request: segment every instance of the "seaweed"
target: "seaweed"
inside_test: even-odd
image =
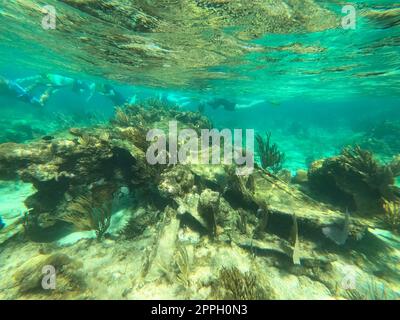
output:
[[[61,217],[60,219],[64,221],[72,223],[78,230],[85,231],[95,230],[98,239],[102,239],[105,234],[109,228],[111,219],[112,211],[112,201],[107,201],[99,205],[90,197],[80,196],[73,202],[69,205],[68,212]]]
[[[123,127],[125,126],[129,126],[131,124],[131,120],[129,115],[124,108],[118,107],[116,108],[115,109],[115,115],[113,121],[113,123]]]
[[[146,140],[146,136],[147,132],[145,128],[139,126],[135,128],[131,127],[127,128],[121,132],[122,137],[130,141],[137,147],[143,151],[146,151],[150,145],[150,143]]]
[[[375,158],[372,152],[362,149],[358,146],[353,147],[348,147],[344,149],[342,153],[343,157],[342,158],[347,169],[352,171],[355,173],[372,189],[378,190],[379,194],[383,199],[392,200],[399,196],[399,191],[393,186],[394,184],[395,177],[400,174],[400,166],[397,161],[393,160],[392,164],[385,165],[381,165]]]
[[[143,234],[147,228],[155,224],[157,220],[158,214],[158,212],[150,212],[146,211],[146,212],[140,215],[136,216],[130,218],[127,223],[122,230],[121,233],[128,240],[137,238]]]
[[[279,151],[278,147],[276,143],[271,144],[271,132],[266,133],[266,139],[264,140],[261,135],[257,134],[256,137],[256,141],[259,154],[261,162],[262,169],[270,169],[274,173],[279,172],[282,168],[285,161],[285,155],[283,152]]]
[[[270,287],[264,288],[259,284],[259,280],[255,274],[250,271],[243,273],[236,267],[222,267],[219,273],[219,277],[216,283],[217,287],[217,295],[218,299],[227,300],[264,300],[273,299],[274,295]]]
[[[400,190],[395,184],[395,179],[400,173],[400,164],[397,157],[390,164],[382,164],[375,158],[373,153],[367,150],[363,150],[360,146],[358,146],[344,148],[341,155],[323,160],[314,162],[308,173],[309,182],[313,190],[317,193],[331,197],[331,201],[335,203],[339,203],[343,206],[359,212],[359,213],[372,215],[384,213],[383,205],[384,201],[398,201],[400,198]]]
[[[191,283],[189,278],[190,272],[190,262],[189,257],[187,251],[185,247],[181,245],[178,245],[176,260],[176,264],[178,271],[176,278],[177,282],[181,284],[186,289],[190,288],[190,283]]]
[[[95,144],[96,140],[95,138],[87,134],[83,134],[79,137],[78,138],[78,144],[85,148],[89,148],[93,146]]]
[[[390,201],[386,201],[385,199],[384,203],[385,215],[384,219],[385,221],[390,227],[393,231],[400,231],[400,202]]]

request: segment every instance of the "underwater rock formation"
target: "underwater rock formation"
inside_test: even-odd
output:
[[[74,214],[69,218],[65,218],[65,213],[61,214],[64,209],[67,213],[72,211],[71,204],[89,193],[96,195],[94,210],[79,210],[82,217],[82,212],[88,212],[99,211],[95,208],[102,208],[113,199],[109,197],[121,187],[127,187],[132,190],[140,186],[143,190],[154,187],[162,170],[148,164],[145,156],[146,146],[141,135],[152,124],[156,123],[162,127],[167,126],[169,120],[178,120],[180,124],[196,129],[210,126],[207,119],[199,115],[191,113],[180,113],[172,109],[163,109],[164,106],[153,106],[150,110],[138,105],[118,110],[111,126],[101,126],[93,128],[72,128],[68,131],[51,140],[38,140],[28,144],[5,143],[0,145],[0,179],[8,180],[20,177],[23,181],[32,183],[38,191],[26,200],[27,208],[33,208],[25,224],[32,233],[40,233],[40,225],[48,227],[57,224],[59,220],[77,220]],[[178,175],[178,180],[175,186],[184,187],[184,183]],[[121,124],[121,112],[125,115],[127,120]],[[139,134],[127,134],[127,129]],[[46,217],[53,217],[48,225]]]
[[[38,140],[25,144],[0,144],[0,178],[8,180],[17,177],[34,185],[37,191],[26,200],[27,207],[32,209],[19,222],[15,232],[3,235],[1,258],[16,250],[22,253],[12,261],[20,265],[13,276],[21,285],[5,294],[26,297],[91,297],[87,294],[92,290],[101,298],[110,295],[127,299],[155,298],[241,299],[245,298],[266,299],[286,297],[281,291],[293,284],[274,283],[274,278],[296,279],[298,288],[305,282],[310,288],[318,282],[316,295],[331,296],[338,281],[337,269],[350,258],[337,249],[337,245],[326,238],[326,230],[334,230],[336,224],[343,225],[343,211],[317,201],[300,190],[298,185],[292,185],[261,168],[255,168],[250,176],[237,176],[235,165],[200,165],[196,164],[150,165],[145,159],[146,143],[141,134],[153,126],[167,128],[169,120],[177,120],[180,128],[198,129],[210,125],[209,121],[198,113],[181,112],[156,100],[117,108],[115,117],[109,124],[88,128],[74,128],[60,133],[50,140]],[[382,250],[380,238],[371,235],[372,221],[349,215],[346,221],[344,250],[368,247],[368,254],[376,254]],[[40,268],[45,264],[52,264],[61,269],[59,291],[47,295],[40,287]],[[83,236],[72,241],[65,241],[65,235],[73,234],[77,230],[96,230],[99,241]],[[130,199],[121,212],[115,206],[122,197]],[[358,161],[351,152],[346,159],[359,168]],[[81,281],[79,269],[89,272],[87,281]],[[299,183],[307,184],[304,173],[299,173]],[[355,261],[364,257],[362,253],[353,253]],[[121,222],[115,226],[113,220],[117,215]],[[393,161],[391,168],[395,171],[397,161]],[[19,261],[28,255],[24,265]],[[84,261],[83,266],[75,261]],[[32,248],[39,249],[39,255]]]
[[[303,185],[301,184],[306,184],[308,181],[308,174],[306,170],[297,170],[296,174],[292,179],[292,183],[298,184]]]

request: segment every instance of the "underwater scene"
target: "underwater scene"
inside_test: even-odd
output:
[[[385,0],[340,1],[334,0],[6,0],[0,5],[0,300],[376,300],[399,300],[400,296],[400,2]]]

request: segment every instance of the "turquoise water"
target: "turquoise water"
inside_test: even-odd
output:
[[[223,245],[226,234],[235,233],[222,222],[233,218],[217,218],[216,232],[221,238],[209,237],[185,224],[179,214],[198,216],[187,208],[193,207],[189,195],[203,197],[204,189],[218,192],[230,208],[217,211],[247,210],[247,234],[257,227],[256,209],[264,210],[257,196],[268,202],[271,212],[297,216],[300,224],[300,242],[303,237],[305,256],[337,255],[338,261],[328,275],[317,286],[307,267],[298,274],[283,263],[271,263],[270,248],[253,263],[247,262],[239,268],[244,273],[249,270],[261,277],[262,265],[288,273],[292,278],[278,290],[279,284],[271,280],[277,299],[324,299],[350,297],[333,290],[347,264],[364,280],[383,283],[389,297],[400,289],[398,232],[400,223],[399,201],[400,151],[400,73],[399,54],[400,30],[400,6],[392,1],[355,1],[356,28],[345,30],[341,25],[343,4],[339,1],[306,1],[303,6],[294,1],[256,1],[253,8],[244,1],[184,1],[179,5],[172,1],[112,1],[95,1],[85,4],[75,1],[52,1],[8,1],[0,11],[0,180],[0,217],[3,222],[0,255],[5,254],[14,246],[25,258],[42,257],[34,253],[38,246],[51,243],[56,246],[48,252],[67,254],[71,259],[84,260],[83,246],[92,246],[87,262],[81,270],[93,294],[88,296],[83,289],[72,289],[54,296],[37,296],[28,289],[5,292],[0,299],[27,298],[110,298],[123,287],[113,286],[109,294],[101,293],[109,278],[121,273],[120,278],[131,281],[136,275],[122,272],[117,258],[110,255],[110,246],[123,256],[131,240],[133,259],[140,256],[162,223],[148,214],[141,237],[127,240],[120,235],[121,227],[145,211],[164,213],[171,209],[182,223],[174,230],[174,221],[167,225],[169,234],[177,233],[176,244],[158,248],[165,253],[163,271],[149,267],[150,278],[145,278],[142,289],[133,284],[122,298],[147,299],[146,288],[157,298],[180,299],[184,298],[205,299],[217,297],[207,294],[219,273],[222,279],[223,256],[234,265],[236,260],[251,261],[246,252]],[[292,189],[291,196],[311,198],[321,207],[310,209],[300,201],[274,194],[274,189],[256,192],[252,203],[233,201],[218,179],[191,186],[178,195],[169,190],[177,185],[185,186],[186,179],[162,182],[172,168],[166,167],[161,175],[136,176],[129,170],[137,165],[137,148],[147,129],[160,127],[168,117],[183,119],[170,113],[168,107],[180,113],[193,112],[208,119],[215,129],[252,129],[263,137],[270,131],[272,142],[285,157],[280,171],[274,172],[261,161],[262,155],[256,144],[255,157],[257,165],[277,179]],[[80,195],[93,194],[99,185],[106,185],[108,194],[122,187],[135,201],[114,215],[103,242],[91,242],[96,236],[92,230],[71,230],[71,221],[62,218]],[[316,244],[330,240],[320,231],[338,217],[342,219],[347,209],[352,212],[352,237],[360,229],[372,229],[359,243],[353,239],[338,249],[333,242],[321,248]],[[150,107],[139,112],[143,118],[152,113],[151,120],[123,125],[114,121],[117,107],[128,108],[149,100],[154,99],[165,106],[154,113],[162,116],[156,121]],[[343,172],[328,162],[341,156],[343,148],[359,146],[374,158],[364,171],[351,162]],[[182,259],[205,261],[201,266],[183,274],[180,266],[168,269],[170,258],[177,255]],[[46,14],[44,4],[56,7],[56,29],[44,30],[41,24]],[[119,135],[127,128],[143,130],[130,149]],[[281,240],[283,232],[275,229],[260,237],[262,244]],[[374,265],[376,252],[368,247],[387,245],[386,237],[397,239],[383,250],[381,263]],[[207,262],[200,257],[208,250],[223,253]],[[0,269],[6,270],[19,263],[17,258],[0,264]],[[92,277],[95,269],[106,266],[102,281]],[[318,160],[325,161],[327,171],[312,172]],[[82,140],[91,135],[112,146],[108,149],[101,143]],[[183,124],[197,127],[203,124],[197,117]],[[23,93],[10,89],[10,83],[19,83]],[[308,170],[309,182],[295,179]],[[34,236],[30,237],[27,221],[34,223]],[[232,108],[212,103],[223,98]],[[106,262],[95,262],[96,253],[101,252]],[[108,152],[112,152],[111,162],[101,163]],[[53,75],[69,83],[63,85],[56,84]],[[155,275],[167,281],[160,288]],[[303,210],[316,210],[309,218]],[[176,281],[169,279],[177,272],[181,272]],[[125,151],[131,153],[135,161],[123,155]],[[332,209],[332,219],[322,213]],[[41,99],[41,106],[32,102],[32,98]],[[282,227],[289,221],[284,219],[276,224]],[[302,229],[309,219],[313,227]],[[392,212],[384,205],[385,201],[392,204]],[[205,281],[207,270],[214,278]],[[310,230],[316,227],[320,239]],[[148,167],[140,167],[139,172],[147,172]],[[143,180],[155,184],[144,187]],[[293,294],[288,293],[291,286],[296,287]],[[84,130],[85,134],[76,134],[76,130]],[[116,96],[122,97],[122,102],[116,102]],[[174,286],[186,288],[183,293]]]

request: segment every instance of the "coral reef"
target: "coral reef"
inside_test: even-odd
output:
[[[282,168],[283,164],[285,160],[285,154],[279,151],[278,147],[275,143],[271,144],[271,132],[266,133],[266,137],[265,142],[261,135],[257,135],[256,138],[257,146],[262,168],[267,169],[271,169],[275,173],[279,172]]]
[[[85,285],[84,276],[80,271],[82,264],[64,254],[54,253],[56,254],[44,255],[39,255],[21,265],[14,273],[13,277],[17,284],[19,291],[24,294],[36,293],[55,298],[63,298],[68,297],[68,294],[85,290]],[[50,266],[57,270],[55,281],[55,287],[52,291],[43,287],[43,277],[46,266]]]
[[[376,160],[371,152],[362,149],[357,146],[352,148],[345,148],[340,156],[326,159],[322,161],[317,161],[313,163],[308,173],[309,181],[310,186],[314,191],[335,201],[352,210],[355,210],[364,215],[369,215],[382,214],[384,211],[383,204],[385,200],[390,201],[396,200],[400,195],[400,189],[395,186],[395,177],[399,174],[397,157],[391,164],[383,165]]]
[[[9,143],[0,145],[0,178],[6,180],[20,179],[35,186],[35,192],[27,194],[25,216],[17,218],[13,226],[7,226],[0,232],[0,272],[13,270],[20,285],[15,288],[10,279],[2,279],[7,290],[0,292],[0,298],[68,298],[177,299],[261,299],[318,297],[333,298],[336,285],[341,281],[340,269],[343,264],[368,265],[362,272],[371,273],[383,268],[395,277],[398,271],[398,262],[372,258],[387,249],[387,243],[373,233],[373,220],[348,215],[344,229],[346,239],[341,250],[324,236],[324,231],[343,220],[343,211],[315,200],[303,192],[299,185],[293,184],[258,167],[248,176],[236,176],[236,165],[149,165],[145,157],[146,145],[142,135],[149,127],[167,127],[170,120],[178,120],[178,126],[197,130],[211,123],[200,114],[176,110],[173,106],[151,100],[119,108],[112,122],[89,128],[72,128],[51,139],[39,139],[26,144]],[[395,194],[390,177],[397,174],[400,165],[397,157],[387,166],[380,165],[369,153],[356,149],[345,151],[339,158],[327,159],[310,169],[308,183],[304,171],[298,174],[301,187],[318,182],[323,185],[344,173],[334,186],[339,190],[348,173],[368,189],[374,184],[378,202],[385,195],[387,209],[395,209],[388,195]],[[41,268],[47,264],[55,266],[60,287],[53,291],[44,291],[41,286]],[[327,165],[335,169],[338,175],[326,180]],[[82,234],[81,230],[89,230],[92,235]],[[81,271],[86,275],[84,282],[80,277]],[[94,241],[96,231],[100,241]]]
[[[398,201],[394,201],[388,202],[390,201],[385,201],[384,203],[385,215],[384,219],[385,221],[390,227],[392,229],[395,231],[400,232],[400,202]]]
[[[274,299],[273,291],[269,288],[262,288],[259,284],[259,282],[255,274],[250,271],[243,273],[235,267],[228,268],[222,267],[219,273],[219,277],[217,281],[216,285],[218,292],[218,298],[225,300],[265,300]]]
[[[69,205],[67,213],[60,217],[63,221],[72,223],[78,230],[86,231],[89,230],[95,230],[98,239],[101,239],[103,237],[110,225],[110,221],[112,213],[112,206],[111,202],[103,203],[97,207],[93,200],[89,198],[81,196]]]
[[[138,237],[142,236],[145,231],[153,226],[157,223],[160,212],[150,207],[139,208],[132,217],[131,216],[127,223],[124,227],[121,233],[125,238],[129,240],[138,238]]]
[[[292,178],[292,182],[296,184],[301,184],[299,185],[306,184],[308,181],[308,174],[306,170],[297,170],[296,175]]]

